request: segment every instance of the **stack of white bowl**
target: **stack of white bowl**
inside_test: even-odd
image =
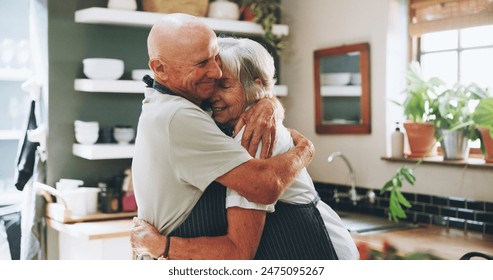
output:
[[[74,124],[76,141],[81,144],[91,145],[97,142],[99,135],[99,123],[94,121],[92,122],[88,122],[77,120],[75,120]]]
[[[133,140],[135,136],[135,132],[133,128],[129,126],[115,126],[113,130],[113,135],[115,140],[120,144],[128,144]]]

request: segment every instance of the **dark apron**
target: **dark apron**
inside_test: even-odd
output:
[[[289,204],[281,202],[277,202],[274,213],[267,213],[265,225],[255,259],[262,260],[338,260],[337,256],[321,216],[315,203],[305,204]],[[205,191],[188,217],[170,236],[190,238],[204,236],[221,236],[227,234],[227,220],[225,204],[226,188],[219,183],[213,182]]]
[[[338,260],[337,256],[321,216],[316,206],[316,202],[302,205],[277,202],[275,212],[267,214],[264,228],[255,259],[286,260],[290,259],[295,260]],[[226,235],[228,226],[225,203],[226,193],[226,187],[214,181],[204,192],[186,220],[169,235],[187,238],[206,236],[219,236]],[[178,95],[165,86],[154,81],[150,76],[146,75],[143,80],[146,84],[163,94]],[[226,131],[224,126],[218,124],[219,128],[226,134],[231,136],[231,130]]]

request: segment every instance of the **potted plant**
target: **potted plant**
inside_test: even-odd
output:
[[[407,77],[408,85],[404,91],[406,97],[403,103],[394,102],[403,107],[405,116],[407,121],[403,124],[406,130],[408,141],[410,147],[411,153],[408,157],[419,158],[425,156],[434,155],[434,148],[436,142],[435,135],[435,125],[430,121],[433,117],[433,113],[430,109],[430,105],[437,96],[437,90],[444,85],[443,81],[436,77],[425,80],[421,72],[420,67],[418,62],[413,62],[408,66]]]
[[[481,99],[473,114],[473,120],[475,124],[480,132],[481,142],[481,149],[484,155],[486,163],[493,163],[493,101],[493,97]]]
[[[472,83],[467,86],[457,83],[451,88],[447,89],[438,95],[431,104],[431,110],[433,114],[433,120],[436,130],[436,138],[439,139],[445,160],[462,160],[468,157],[468,140],[474,140],[478,139],[478,134],[475,126],[473,122],[473,112],[471,106],[471,101],[483,99],[487,97],[487,91]]]
[[[285,48],[286,44],[285,35],[277,35],[272,32],[272,28],[277,22],[280,15],[281,4],[280,0],[236,0],[239,5],[243,20],[250,20],[261,25],[264,31],[263,39],[275,50],[278,55]]]
[[[435,100],[429,99],[430,105],[428,114],[433,124],[438,127],[437,137],[442,144],[447,134],[462,130],[467,139],[475,140],[478,137],[476,133],[476,128],[481,129],[481,143],[486,162],[493,162],[493,98],[488,96],[487,89],[482,89],[473,83],[468,86],[457,84],[452,88],[448,89],[437,95]],[[414,169],[420,165],[424,158],[424,155],[415,163],[414,168],[404,167],[400,167],[390,180],[388,180],[380,190],[380,195],[390,190],[389,207],[389,219],[396,221],[396,222],[407,217],[403,207],[410,208],[411,204],[402,194],[400,190],[405,182],[413,186],[416,180],[414,173]],[[479,100],[479,103],[472,113],[470,110],[470,100]],[[445,145],[443,143],[444,151],[446,151]]]

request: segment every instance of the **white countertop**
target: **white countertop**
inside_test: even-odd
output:
[[[70,235],[76,237],[88,240],[93,240],[105,238],[113,238],[129,236],[131,228],[133,227],[132,219],[111,220],[107,221],[88,222],[68,224],[61,223],[51,219],[47,218],[47,222],[50,227],[56,230]]]

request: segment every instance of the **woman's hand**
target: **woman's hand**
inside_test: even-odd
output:
[[[141,219],[135,217],[133,218],[134,226],[132,229],[130,234],[130,238],[131,246],[134,252],[138,256],[144,255],[148,255],[153,258],[157,258],[161,256],[165,250],[166,242],[166,236],[159,233],[156,228]]]
[[[260,100],[248,110],[241,115],[234,129],[234,136],[245,126],[241,142],[242,146],[248,150],[249,154],[255,157],[260,141],[262,141],[262,146],[260,158],[264,159],[272,156],[273,148],[275,142],[277,121],[282,121],[284,117],[284,110],[279,101],[275,98],[265,98]]]

